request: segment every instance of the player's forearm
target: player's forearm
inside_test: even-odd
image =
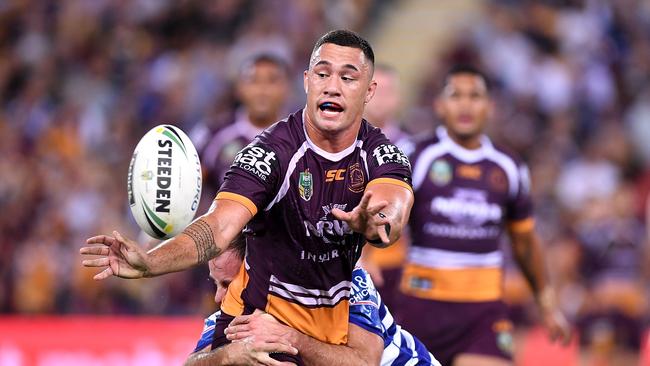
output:
[[[295,330],[292,330],[295,334],[292,344],[299,350],[299,355],[307,366],[329,366],[333,365],[350,366],[369,366],[373,364],[368,362],[368,357],[364,357],[356,350],[346,345],[334,345],[322,342]]]
[[[546,266],[545,260],[542,253],[540,241],[534,231],[520,233],[511,233],[511,238],[514,257],[533,292],[537,301],[541,305],[553,305],[548,303],[553,300],[548,297],[552,297],[552,291],[548,285]]]
[[[221,231],[219,223],[213,215],[207,214],[202,216],[189,225],[182,233],[173,238],[162,243],[148,252],[149,256],[149,261],[148,270],[145,276],[150,277],[161,275],[167,273],[184,270],[198,264],[204,263],[220,254],[227,246],[229,241],[221,235]]]
[[[240,352],[236,349],[239,345],[235,344],[229,344],[214,350],[205,352],[198,352],[191,354],[184,364],[184,366],[219,366],[238,365],[237,360],[233,358]]]

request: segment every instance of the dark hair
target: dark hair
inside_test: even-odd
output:
[[[461,74],[468,74],[479,77],[484,81],[487,90],[489,91],[491,86],[490,81],[486,74],[478,68],[472,65],[466,64],[458,64],[450,68],[445,75],[444,80],[443,88],[445,87],[451,77]]]
[[[290,73],[290,67],[288,62],[282,58],[278,56],[274,55],[270,53],[260,53],[252,56],[246,59],[241,65],[239,69],[239,75],[240,77],[250,68],[260,63],[269,63],[274,65],[283,71],[286,77],[288,77]]]
[[[374,66],[375,59],[373,50],[368,41],[363,38],[355,32],[348,30],[332,30],[325,34],[316,42],[312,51],[312,54],[320,47],[325,44],[329,43],[341,46],[356,48],[362,50],[366,59]]]
[[[246,240],[244,235],[243,234],[239,234],[235,239],[233,239],[226,250],[233,250],[239,259],[244,260],[246,252]]]

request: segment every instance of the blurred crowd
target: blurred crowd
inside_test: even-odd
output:
[[[86,237],[120,228],[131,238],[140,236],[126,203],[126,169],[133,147],[146,131],[159,123],[174,123],[189,132],[199,125],[213,130],[239,106],[231,85],[238,66],[254,53],[267,52],[290,63],[292,92],[287,112],[303,104],[302,75],[314,40],[331,28],[368,29],[384,7],[384,1],[219,0],[47,1],[22,0],[0,2],[0,261],[0,313],[111,313],[206,314],[212,307],[206,267],[145,281],[108,280],[100,284],[92,281],[93,272],[82,268],[77,252]],[[437,124],[431,104],[440,86],[440,77],[454,62],[480,65],[490,76],[497,111],[490,126],[490,136],[522,154],[531,167],[538,228],[546,244],[550,269],[565,311],[576,324],[586,324],[600,313],[616,313],[636,320],[633,326],[645,325],[648,303],[647,217],[650,186],[650,3],[642,0],[505,1],[486,2],[483,17],[455,36],[450,49],[422,72],[425,82],[415,106],[407,106],[401,116],[404,127],[414,134],[426,134]],[[531,321],[527,305],[532,300],[514,270],[507,283],[508,300],[513,304],[513,315],[523,322]],[[619,328],[617,324],[597,322],[585,335]]]

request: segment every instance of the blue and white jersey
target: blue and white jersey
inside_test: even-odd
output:
[[[404,365],[415,366],[441,366],[439,362],[431,355],[420,341],[394,322],[393,318],[386,306],[382,303],[381,298],[374,285],[368,273],[360,267],[356,267],[353,272],[351,291],[349,300],[350,304],[349,322],[358,326],[381,337],[384,342],[384,349],[381,361],[381,366],[400,366]],[[216,317],[221,313],[217,311],[205,320],[203,331],[194,352],[198,352],[211,345],[214,333]]]
[[[419,340],[396,324],[391,314],[381,300],[381,296],[377,291],[368,273],[360,267],[356,267],[353,272],[351,291],[349,302],[350,306],[349,322],[378,335],[384,340],[384,350],[381,361],[381,366],[419,365],[417,366],[431,365],[440,366],[440,364]]]
[[[217,311],[204,320],[204,327],[200,338],[193,352],[193,353],[201,351],[207,347],[211,347],[213,340],[214,331],[216,322],[216,318],[220,315],[221,311]]]

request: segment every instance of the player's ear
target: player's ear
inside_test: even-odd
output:
[[[305,93],[308,93],[308,71],[310,70],[305,70],[303,74],[303,85]]]
[[[370,81],[364,100],[364,104],[367,104],[373,97],[375,93],[377,87],[377,83],[374,79]]]

